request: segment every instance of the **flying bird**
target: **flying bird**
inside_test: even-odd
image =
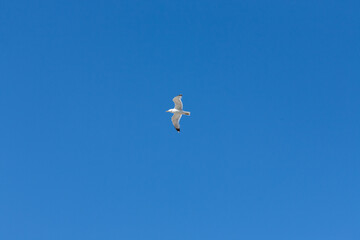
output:
[[[167,112],[173,113],[173,115],[171,119],[174,126],[177,131],[180,132],[180,123],[179,123],[182,116],[183,115],[185,115],[190,116],[190,112],[184,111],[183,110],[183,105],[181,100],[182,96],[182,94],[179,95],[173,98],[173,102],[175,103],[175,107],[173,109],[169,109]]]

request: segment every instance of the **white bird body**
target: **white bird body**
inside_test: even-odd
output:
[[[176,109],[169,109],[168,112],[170,112],[174,114],[179,114],[190,115],[190,112],[185,111]]]
[[[180,131],[180,123],[179,123],[182,116],[183,115],[185,115],[190,116],[190,112],[184,111],[183,110],[183,105],[181,100],[182,96],[181,94],[173,98],[173,102],[175,103],[175,107],[173,109],[169,109],[167,112],[173,113],[172,120],[172,122],[175,128],[179,133]]]

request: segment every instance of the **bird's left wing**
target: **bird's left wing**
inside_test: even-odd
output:
[[[180,123],[179,123],[182,116],[183,115],[179,114],[175,113],[175,115],[174,113],[171,119],[174,126],[177,131],[180,132]]]
[[[175,103],[175,109],[180,110],[184,109],[183,108],[183,105],[181,100],[182,96],[181,94],[173,98],[173,102]]]

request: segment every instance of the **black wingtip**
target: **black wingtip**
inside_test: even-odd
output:
[[[174,128],[179,132],[180,132],[180,128]]]

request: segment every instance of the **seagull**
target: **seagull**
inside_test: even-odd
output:
[[[173,109],[169,109],[167,112],[173,113],[173,115],[171,119],[174,126],[177,131],[180,132],[180,125],[179,123],[182,116],[183,115],[185,115],[190,116],[190,112],[184,111],[183,110],[183,105],[181,100],[182,96],[182,94],[179,95],[173,98],[173,102],[175,103],[175,107]]]

